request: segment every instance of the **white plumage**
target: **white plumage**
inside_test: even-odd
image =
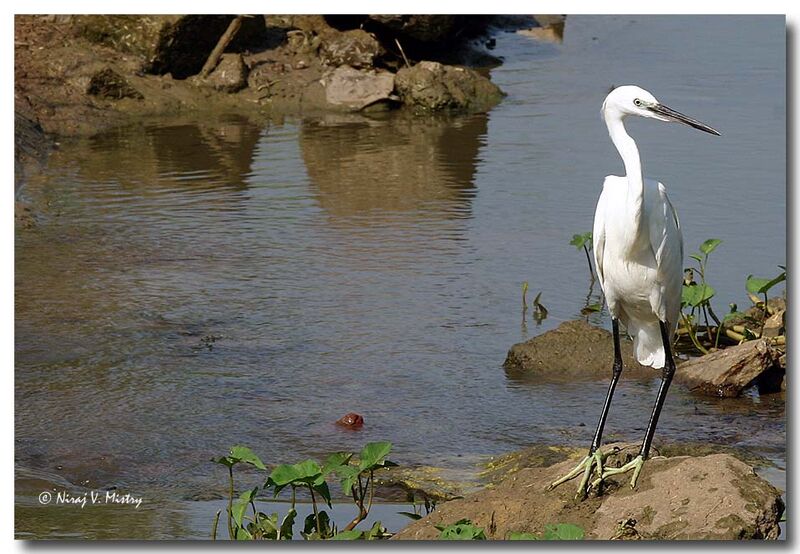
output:
[[[667,196],[665,186],[650,179],[644,179],[642,215],[639,225],[634,227],[629,214],[625,213],[629,192],[629,183],[627,177],[607,176],[595,213],[593,236],[593,246],[598,277],[612,317],[619,319],[625,326],[634,342],[634,355],[640,364],[661,369],[665,364],[665,354],[660,332],[659,320],[667,321],[673,331],[679,317],[682,282],[683,243],[678,217]]]

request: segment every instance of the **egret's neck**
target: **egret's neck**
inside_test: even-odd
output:
[[[633,219],[632,224],[636,229],[641,222],[644,188],[640,156],[636,143],[626,131],[622,118],[617,115],[605,114],[605,119],[611,140],[617,149],[624,163],[628,185],[628,193],[627,200],[628,208],[627,212]]]

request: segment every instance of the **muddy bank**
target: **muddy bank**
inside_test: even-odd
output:
[[[438,538],[439,532],[435,525],[448,525],[465,518],[484,528],[488,539],[503,539],[513,532],[526,532],[540,535],[547,524],[568,523],[580,526],[588,539],[702,540],[713,539],[776,539],[780,533],[778,524],[784,509],[779,491],[757,476],[749,465],[726,453],[689,456],[684,455],[656,456],[647,461],[635,491],[628,487],[628,476],[610,478],[601,492],[581,501],[575,501],[575,484],[571,482],[546,492],[547,485],[573,468],[582,455],[578,453],[565,461],[544,467],[522,468],[497,481],[494,485],[456,500],[440,504],[434,512],[397,533],[393,538],[421,540]],[[620,445],[620,454],[609,457],[607,463],[613,467],[623,463],[636,452],[635,445]]]
[[[490,34],[510,25],[536,27],[536,20],[530,17],[509,21],[491,16],[303,16],[261,15],[236,17],[232,16],[15,16],[15,109],[41,125],[46,132],[61,135],[90,135],[108,126],[130,122],[146,116],[199,111],[249,113],[381,109],[409,106],[416,111],[464,110],[483,111],[500,101],[504,93],[488,79],[488,69],[499,64],[485,45]],[[217,46],[223,46],[220,59],[211,54]],[[230,42],[219,40],[232,30]],[[394,76],[404,75],[396,86]]]

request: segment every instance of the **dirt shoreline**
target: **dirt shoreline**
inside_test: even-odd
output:
[[[454,85],[453,77],[437,75],[429,86],[444,86],[446,99],[436,98],[444,108],[483,110],[498,102],[503,94],[479,71],[474,73],[470,67],[488,68],[501,62],[474,45],[498,30],[492,16],[465,16],[465,20],[433,19],[437,16],[391,16],[399,18],[433,18],[408,30],[392,28],[393,22],[349,22],[329,16],[250,16],[210,76],[197,75],[197,64],[205,60],[231,16],[15,16],[15,113],[39,124],[47,134],[58,136],[92,135],[111,126],[124,125],[147,116],[227,111],[256,116],[284,113],[389,109],[395,105],[415,105],[410,96],[400,96],[392,89],[363,105],[338,104],[326,89],[338,68],[351,67],[362,81],[377,75],[393,78],[424,61],[456,68],[457,77],[468,76],[467,82]],[[435,33],[447,36],[462,33],[465,39],[446,41]],[[537,26],[532,19],[523,25]],[[418,36],[424,31],[433,37]],[[415,22],[402,20],[404,26]]]

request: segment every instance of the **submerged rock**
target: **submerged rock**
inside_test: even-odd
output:
[[[766,373],[780,372],[779,362],[780,354],[767,340],[759,339],[734,346],[683,362],[678,366],[675,377],[676,381],[687,385],[692,391],[712,396],[727,397],[737,396],[744,390],[765,379],[776,382],[779,389],[781,379],[774,379]]]
[[[437,62],[423,61],[413,66],[400,69],[396,76],[395,83],[396,89],[405,104],[422,111],[437,111],[449,109],[476,111],[484,111],[499,102],[505,95],[499,87],[474,70],[462,67],[444,65]]]
[[[474,484],[460,482],[447,476],[447,471],[442,468],[426,466],[418,466],[416,467],[392,467],[380,470],[375,475],[376,483],[381,489],[381,495],[385,497],[393,497],[392,492],[396,492],[396,500],[408,500],[416,502],[430,502],[434,503],[448,501],[462,496],[464,490],[471,486],[474,490]]]
[[[516,344],[512,346],[503,365],[508,370],[519,371],[546,376],[559,377],[610,378],[614,355],[613,336],[609,331],[593,326],[582,320],[563,322],[558,328],[544,333],[525,342]],[[631,341],[622,340],[621,345],[624,369],[624,375],[634,372],[638,375],[657,376],[658,371],[640,365],[633,357]]]
[[[727,454],[714,454],[701,457],[680,456],[671,458],[655,457],[646,462],[635,491],[628,488],[629,474],[608,479],[603,493],[579,502],[574,501],[575,487],[572,481],[551,491],[545,491],[548,484],[574,467],[578,457],[548,467],[521,469],[491,487],[439,505],[433,513],[398,532],[392,539],[436,539],[440,532],[434,525],[447,525],[466,517],[484,529],[488,539],[504,539],[512,532],[527,532],[539,535],[549,523],[570,523],[584,528],[586,539],[636,538],[656,540],[683,539],[699,540],[716,539],[776,539],[780,532],[778,523],[784,508],[779,492],[756,474],[750,466]],[[608,459],[609,464],[622,463],[625,459]]]
[[[342,417],[336,421],[336,424],[346,427],[351,428],[359,428],[363,426],[364,422],[364,418],[360,415],[354,412],[350,412]]]

